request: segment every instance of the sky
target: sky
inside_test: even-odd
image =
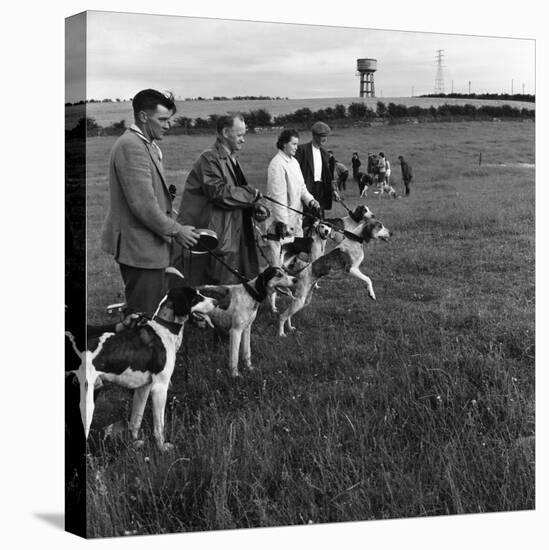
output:
[[[374,76],[377,97],[402,97],[433,93],[437,71],[436,52],[443,49],[443,76],[445,92],[468,93],[470,81],[472,93],[535,93],[535,41],[531,39],[474,36],[281,23],[264,23],[252,21],[103,12],[88,12],[87,37],[87,99],[130,99],[138,90],[149,87],[172,91],[177,98],[249,95],[277,96],[295,98],[358,97],[359,81],[356,71],[356,59],[364,57],[377,59],[377,71]],[[66,44],[76,44],[68,49],[67,68],[80,61],[84,43],[69,32]],[[65,101],[81,100],[84,92],[68,87]]]

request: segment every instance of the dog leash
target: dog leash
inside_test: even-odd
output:
[[[205,245],[201,244],[201,248],[203,249],[223,265],[234,275],[239,279],[250,296],[255,300],[259,302],[263,302],[263,297],[258,293],[256,289],[252,287],[249,283],[249,279],[242,275],[238,270],[234,268],[229,265],[216,254],[210,248]]]
[[[288,205],[278,201],[275,199],[266,195],[262,195],[262,198],[264,198],[274,203],[284,207],[303,216],[304,216],[315,219],[321,219],[320,217],[315,215],[304,212],[293,208]]]
[[[350,215],[352,214],[352,210],[347,206],[341,198],[340,198],[338,202],[342,203],[341,204],[348,213]]]
[[[341,230],[337,228],[332,224],[324,220],[318,216],[313,215],[302,211],[297,210],[266,195],[262,195],[262,197],[272,202],[282,206],[292,211],[297,213],[320,221],[331,228],[334,231],[342,234],[346,237],[357,242],[364,242],[363,239],[346,230]],[[353,213],[340,199],[339,201],[349,214]]]
[[[271,267],[273,265],[266,256],[263,250],[258,241],[258,236],[263,239],[271,240],[275,240],[273,239],[269,239],[269,235],[263,236],[265,235],[262,235],[260,230],[255,223],[253,223],[254,231],[254,240],[256,247],[258,250],[260,254],[267,264],[267,265]]]

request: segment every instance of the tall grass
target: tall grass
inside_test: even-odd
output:
[[[533,162],[533,130],[527,123],[461,123],[383,128],[371,133],[351,129],[330,137],[330,146],[342,160],[354,151],[383,150],[394,160],[399,153],[412,159],[416,176],[410,198],[395,200],[373,198],[367,203],[394,233],[392,243],[368,244],[362,269],[372,278],[378,300],[371,302],[360,282],[351,278],[323,279],[310,306],[295,316],[298,331],[284,340],[276,337],[276,320],[263,307],[254,326],[252,341],[255,369],[236,381],[228,378],[226,342],[216,346],[210,331],[188,326],[169,394],[166,430],[176,449],[168,454],[158,454],[152,443],[150,410],[144,422],[146,448],[137,452],[123,439],[102,438],[101,427],[127,416],[130,393],[111,386],[98,399],[88,462],[88,530],[91,537],[421,516],[531,509],[534,505],[534,172],[523,168],[478,166],[478,150],[493,163]],[[103,307],[121,291],[120,278],[112,261],[98,251],[98,236],[107,198],[105,155],[113,140],[98,137],[89,143],[88,229],[89,307],[91,321],[103,321]],[[169,174],[179,186],[193,159],[209,140],[179,136],[164,141]],[[274,136],[249,136],[242,162],[250,179],[261,186],[267,161],[274,153]],[[351,206],[361,202],[352,182],[344,200]],[[399,169],[394,162],[393,180],[398,187]]]

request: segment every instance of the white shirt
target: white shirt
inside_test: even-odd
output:
[[[280,202],[302,212],[304,205],[308,205],[314,198],[307,190],[299,163],[296,159],[279,150],[269,164],[267,178],[267,195]],[[269,206],[271,210],[271,218],[267,222],[267,226],[273,221],[280,221],[292,228],[294,236],[302,236],[302,215],[272,202]]]
[[[322,158],[320,148],[312,144],[313,161],[314,169],[314,181],[322,181]]]

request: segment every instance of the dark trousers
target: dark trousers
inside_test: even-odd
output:
[[[405,195],[409,195],[410,193],[410,184],[411,180],[403,180],[403,181],[405,188]]]
[[[345,191],[346,189],[346,182],[348,178],[348,172],[344,172],[339,176],[338,183],[337,181],[339,191]]]
[[[120,270],[125,288],[125,298],[127,307],[133,311],[139,312],[143,312],[149,315],[153,315],[166,292],[166,281],[164,269],[152,269],[138,268],[119,263]]]

